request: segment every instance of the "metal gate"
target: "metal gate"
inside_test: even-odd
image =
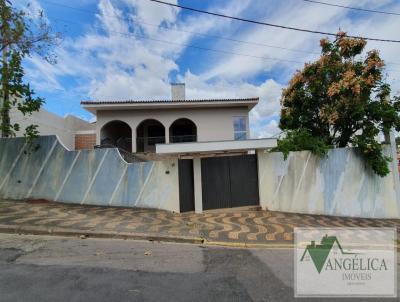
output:
[[[179,181],[179,190],[180,208],[180,212],[186,212],[195,210],[194,197],[194,186],[193,163],[193,159],[181,159],[178,161]]]
[[[203,210],[236,207],[242,206],[259,205],[259,199],[257,160],[257,155],[243,155],[241,156],[233,156],[206,158],[201,159],[202,179],[202,186]]]

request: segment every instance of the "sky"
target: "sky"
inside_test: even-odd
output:
[[[254,97],[260,97],[259,103],[250,113],[251,137],[269,137],[279,134],[280,94],[296,70],[301,69],[305,62],[316,60],[320,53],[319,40],[326,36],[263,26],[196,13],[143,0],[73,0],[69,1],[53,0],[18,0],[13,2],[18,6],[33,12],[42,10],[53,30],[62,34],[62,42],[54,48],[58,64],[52,65],[35,55],[25,60],[26,79],[30,82],[36,93],[46,99],[45,109],[63,116],[72,114],[90,121],[95,117],[80,107],[80,100],[93,100],[170,99],[170,82],[185,82],[187,99]],[[298,0],[178,0],[165,0],[173,3],[234,16],[288,26],[334,33],[341,30],[353,35],[400,40],[400,15],[377,14],[327,6]],[[391,84],[393,94],[400,94],[400,43],[371,42],[367,43],[367,50],[377,48],[387,64],[385,79]],[[324,0],[330,3],[400,13],[400,0]]]

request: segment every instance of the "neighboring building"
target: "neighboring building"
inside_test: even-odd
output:
[[[89,135],[91,137],[95,132],[95,125],[81,119],[72,115],[68,115],[61,117],[42,108],[38,112],[34,112],[30,115],[25,116],[19,111],[15,109],[11,110],[10,117],[12,123],[19,123],[21,130],[17,134],[17,136],[22,136],[25,128],[32,124],[38,125],[38,130],[41,135],[57,135],[62,144],[70,150],[81,149],[92,149],[95,143],[94,142],[90,145],[82,141],[79,137]]]
[[[197,142],[215,142],[241,140],[249,140],[249,112],[258,102],[259,98],[231,99],[203,99],[189,100],[185,99],[184,84],[172,84],[172,100],[157,100],[147,101],[143,100],[115,101],[85,101],[81,102],[82,107],[96,115],[96,144],[106,146],[116,146],[127,151],[135,153],[151,153],[156,151],[156,144],[167,144]]]

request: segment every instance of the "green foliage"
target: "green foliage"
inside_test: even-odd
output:
[[[286,137],[282,139],[278,140],[278,146],[271,151],[281,151],[284,155],[284,159],[286,160],[288,156],[290,151],[297,151],[308,150],[317,155],[322,157],[326,155],[329,149],[329,147],[321,138],[312,136],[308,130],[302,129],[297,130],[286,131]]]
[[[354,139],[354,143],[360,150],[362,155],[365,159],[367,164],[371,167],[374,172],[380,176],[386,176],[390,171],[388,166],[388,162],[392,159],[391,158],[383,154],[382,145],[370,136],[368,135],[362,134],[360,135],[356,135]]]
[[[280,127],[286,135],[279,143],[277,149],[285,152],[299,150],[310,150],[318,154],[319,147],[309,147],[317,140],[326,146],[339,147],[351,146],[360,148],[363,157],[368,165],[380,176],[386,176],[389,172],[388,163],[390,159],[383,155],[382,147],[376,138],[380,131],[387,133],[392,128],[400,131],[400,97],[390,98],[390,86],[384,82],[382,74],[385,63],[380,59],[378,51],[374,50],[367,52],[364,59],[361,55],[366,45],[366,40],[360,39],[348,38],[345,33],[339,32],[333,43],[327,39],[321,40],[322,53],[320,58],[312,63],[306,63],[302,71],[297,71],[282,94]]]
[[[47,24],[42,12],[38,12],[38,16],[30,16],[24,11],[14,9],[9,0],[0,0],[0,16],[1,20],[0,31],[0,41],[1,59],[0,74],[1,78],[0,87],[0,129],[2,137],[16,136],[16,132],[21,131],[19,123],[12,124],[10,120],[10,111],[14,108],[21,112],[25,116],[39,110],[45,99],[39,97],[35,97],[34,93],[29,84],[24,82],[23,78],[25,73],[22,64],[22,60],[26,57],[34,53],[40,56],[51,63],[55,63],[55,58],[49,50],[59,39],[59,35],[52,35],[50,27]],[[24,135],[29,142],[38,135],[37,126],[31,125],[25,129]]]
[[[28,152],[35,151],[40,147],[38,144],[34,144],[35,139],[38,138],[39,134],[39,131],[37,130],[38,126],[33,124],[28,126],[27,126],[25,130],[24,137],[25,137],[28,148],[27,147]]]

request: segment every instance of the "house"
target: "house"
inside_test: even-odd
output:
[[[172,84],[171,88],[172,100],[139,100],[117,101],[82,101],[81,106],[95,115],[97,119],[95,132],[90,136],[86,136],[87,140],[96,141],[96,144],[102,147],[117,147],[123,150],[134,153],[155,153],[160,154],[185,153],[190,154],[209,151],[218,152],[233,150],[247,150],[250,136],[249,123],[249,111],[258,104],[259,98],[217,99],[185,99],[185,84]],[[260,144],[260,140],[254,143]],[[243,141],[247,141],[245,146]]]
[[[38,126],[37,130],[38,130],[41,136],[52,135],[56,135],[62,144],[69,150],[82,149],[86,148],[87,146],[82,145],[80,137],[89,134],[90,135],[94,133],[95,125],[73,115],[69,114],[63,117],[48,111],[42,107],[38,112],[34,112],[30,115],[24,115],[14,107],[10,112],[10,119],[12,123],[18,123],[21,130],[16,133],[17,137],[23,136],[24,129],[28,126],[33,124]],[[92,146],[96,143],[92,141],[91,146]]]
[[[276,139],[271,138],[259,139],[250,139],[249,112],[258,104],[259,98],[213,99],[185,99],[185,84],[171,84],[171,100],[88,101],[82,101],[81,106],[95,115],[97,119],[95,133],[82,138],[82,134],[77,134],[77,139],[95,141],[98,148],[118,148],[126,159],[126,154],[133,154],[134,161],[175,160],[178,165],[164,170],[166,175],[177,169],[179,189],[179,212],[192,211],[200,212],[211,209],[246,206],[259,206],[258,168],[256,150],[267,150],[277,145]]]
[[[276,146],[277,142],[275,138],[250,139],[249,112],[258,104],[259,98],[213,99],[185,99],[185,84],[173,84],[171,88],[172,96],[170,100],[86,101],[81,101],[81,106],[96,116],[96,123],[91,123],[69,116],[64,118],[53,115],[43,109],[28,118],[24,124],[38,123],[41,135],[57,135],[60,142],[70,150],[79,150],[78,152],[59,149],[51,137],[42,137],[43,147],[40,152],[46,152],[46,162],[40,163],[41,167],[67,165],[67,172],[58,175],[66,179],[58,179],[57,190],[52,189],[34,196],[58,201],[129,206],[153,207],[182,212],[193,211],[200,212],[211,209],[260,205],[257,152],[264,152]],[[52,152],[56,152],[59,156],[51,157]],[[33,194],[29,188],[25,195]],[[60,159],[61,163],[55,163],[56,158]],[[79,183],[74,182],[74,178],[80,179]]]

